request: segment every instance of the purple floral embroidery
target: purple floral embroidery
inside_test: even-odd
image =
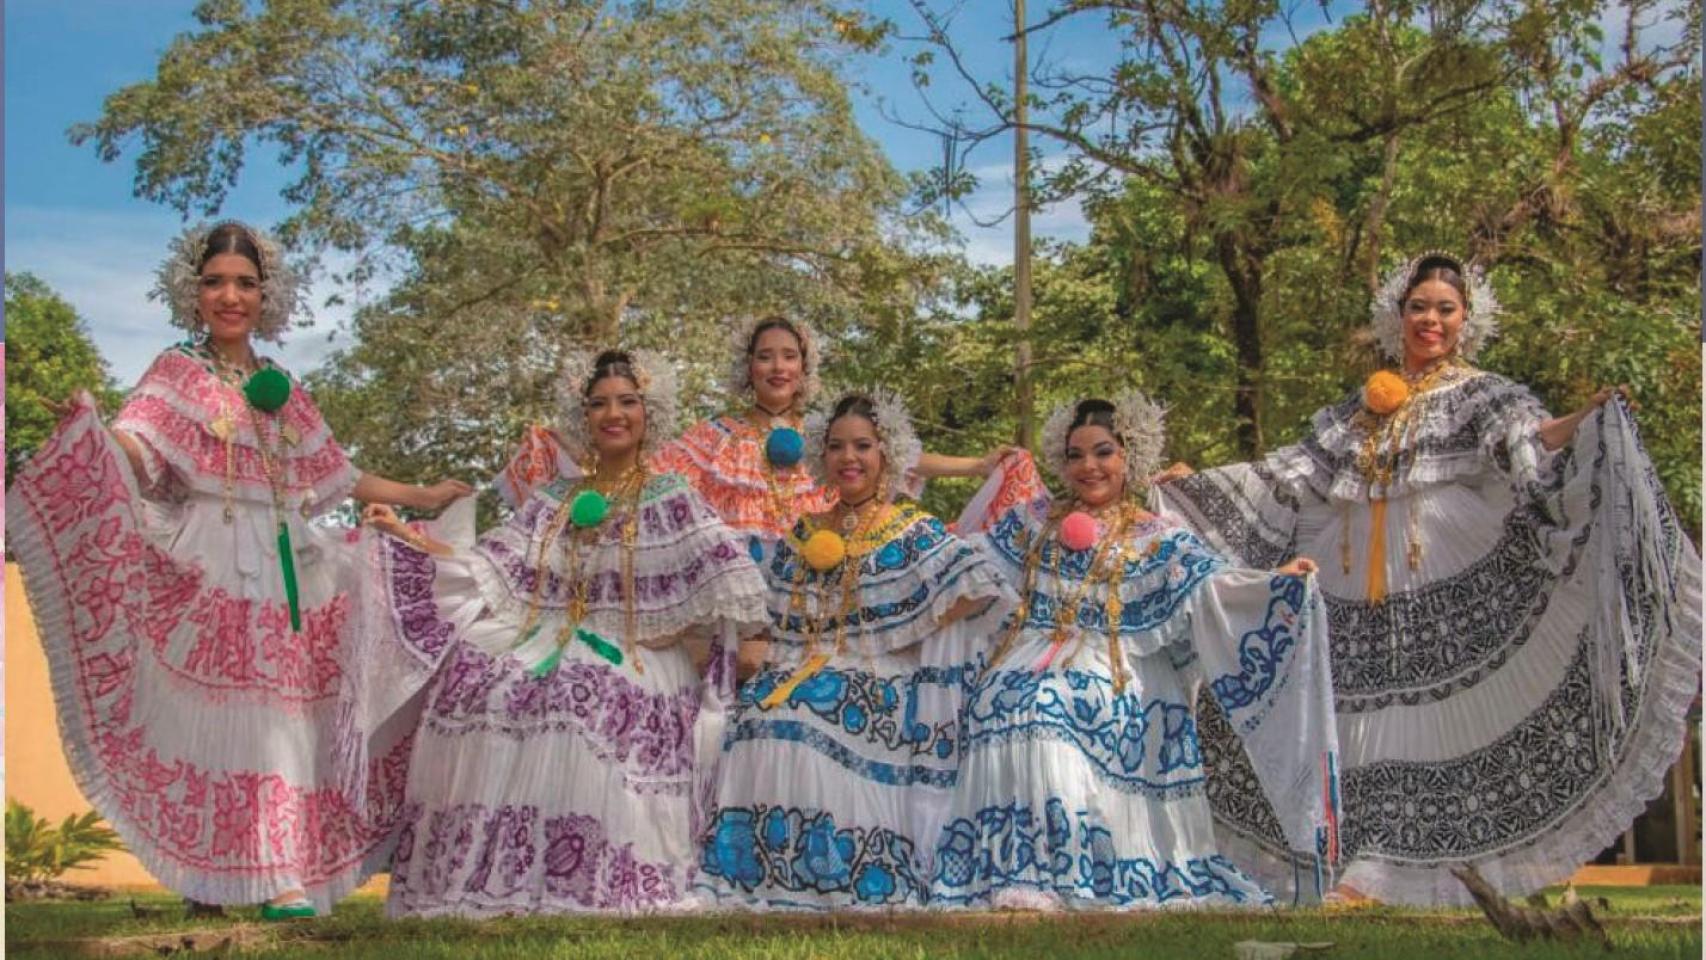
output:
[[[678,493],[641,507],[642,544],[679,539],[684,535],[717,539],[692,552],[691,558],[675,570],[638,575],[635,580],[635,598],[641,609],[656,610],[678,605],[720,577],[741,568],[748,555],[726,531],[719,533],[713,528],[697,532],[694,528],[715,518],[695,515],[693,500],[688,493]],[[531,548],[543,536],[551,514],[536,498],[503,529],[483,539],[476,549],[502,574],[514,596],[533,597],[539,576]],[[595,574],[587,585],[587,601],[595,607],[615,606],[623,602],[620,570],[612,569]],[[542,604],[559,609],[568,603],[570,584],[555,573],[546,570],[544,588],[538,591]],[[612,526],[605,529],[606,543],[619,535]]]
[[[478,812],[475,808],[462,807],[431,813],[428,825],[428,841],[424,849],[421,889],[429,896],[441,896],[448,891],[465,862],[475,836],[474,818]]]
[[[561,906],[579,909],[622,910],[660,906],[677,900],[681,886],[674,865],[639,860],[630,843],[613,843],[602,821],[584,814],[545,816],[533,805],[504,805],[493,808],[471,803],[425,815],[431,835],[448,839],[414,850],[413,831],[423,815],[417,808],[404,832],[409,839],[407,847],[400,841],[393,877],[393,898],[416,909],[422,900],[455,901],[465,894],[484,907],[507,901],[524,908]],[[410,881],[416,868],[429,881],[416,888]],[[465,879],[457,880],[472,854],[474,865]],[[410,863],[417,851],[425,863]],[[460,893],[445,898],[453,887]]]
[[[599,859],[608,846],[602,824],[594,818],[580,814],[547,820],[545,830],[547,847],[545,881],[546,890],[550,895],[571,900],[581,905],[592,906],[597,902],[597,872]]]
[[[413,854],[415,835],[415,825],[421,811],[419,803],[410,803],[402,810],[401,820],[402,824],[392,858],[391,881],[393,885],[406,885]]]
[[[433,589],[437,566],[429,555],[387,537],[390,566],[389,586],[394,619],[404,646],[425,662],[436,660],[454,635],[454,626],[438,616]]]
[[[642,779],[690,775],[695,761],[691,732],[701,704],[696,686],[665,693],[654,693],[630,681],[616,668],[587,662],[566,661],[544,678],[534,676],[512,657],[491,655],[470,647],[460,647],[444,668],[430,697],[428,721],[441,734],[495,730],[519,737],[536,734],[541,729],[572,729],[584,736],[599,758],[624,765],[626,775]]]
[[[509,896],[522,889],[535,857],[532,835],[539,811],[531,806],[505,806],[497,809],[483,824],[483,840],[475,866],[463,888],[471,893],[485,892],[501,896]],[[495,866],[499,881],[495,886],[490,878]]]

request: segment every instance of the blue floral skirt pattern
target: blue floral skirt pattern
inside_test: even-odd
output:
[[[1197,738],[1175,649],[1127,659],[1129,685],[1116,696],[1106,658],[1099,650],[1084,649],[1073,668],[1031,669],[1048,642],[1047,634],[1026,631],[999,665],[977,681],[966,705],[958,785],[933,855],[930,900],[934,906],[1065,906],[1077,908],[1146,908],[1191,905],[1260,905],[1272,902],[1268,894],[1217,850]]]
[[[793,667],[771,664],[745,684],[728,731],[719,768],[717,809],[702,843],[697,889],[725,903],[766,908],[923,907],[928,896],[930,861],[955,779],[959,759],[957,718],[971,666],[922,666],[913,655],[836,657],[774,706],[764,702],[790,675]]]
[[[935,905],[965,905],[991,901],[1002,889],[1031,889],[1070,901],[1116,907],[1161,906],[1208,900],[1240,904],[1269,903],[1269,898],[1229,860],[1214,853],[1177,860],[1122,855],[1110,830],[1094,811],[1081,807],[1070,812],[1060,798],[1049,798],[1040,815],[1035,807],[1020,802],[986,807],[948,823],[936,856]]]
[[[850,903],[866,906],[916,905],[924,900],[928,883],[917,871],[913,840],[886,828],[839,827],[832,813],[756,804],[720,809],[713,820],[699,869],[747,895],[761,890],[772,906],[814,906],[823,900],[851,899]]]

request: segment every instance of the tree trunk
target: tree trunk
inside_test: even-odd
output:
[[[1397,163],[1399,152],[1399,133],[1395,129],[1384,137],[1382,177],[1381,184],[1368,209],[1362,232],[1366,242],[1366,247],[1363,253],[1363,278],[1371,298],[1377,293],[1381,281],[1380,266],[1381,243],[1385,217],[1395,185]]]
[[[1265,448],[1260,416],[1261,376],[1263,365],[1260,309],[1263,263],[1235,233],[1225,232],[1216,236],[1215,243],[1217,255],[1234,297],[1232,329],[1238,361],[1235,396],[1233,405],[1240,454],[1245,460],[1261,457]]]

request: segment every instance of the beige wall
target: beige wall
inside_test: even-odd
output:
[[[15,564],[6,563],[4,579],[5,630],[4,669],[5,688],[4,715],[5,794],[34,810],[35,814],[57,824],[67,815],[87,811],[91,806],[75,785],[62,749],[45,656],[32,620]],[[156,881],[130,853],[113,853],[91,868],[68,871],[65,878],[69,882],[116,886],[158,886]]]

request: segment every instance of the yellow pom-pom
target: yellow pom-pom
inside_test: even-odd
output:
[[[1375,414],[1382,416],[1388,415],[1398,410],[1409,397],[1410,390],[1403,378],[1393,372],[1383,370],[1375,373],[1368,378],[1363,390],[1363,400],[1365,407]]]
[[[819,530],[811,535],[802,546],[801,553],[808,564],[814,569],[821,572],[832,568],[841,563],[846,555],[846,545],[844,539],[838,534],[829,530]]]

